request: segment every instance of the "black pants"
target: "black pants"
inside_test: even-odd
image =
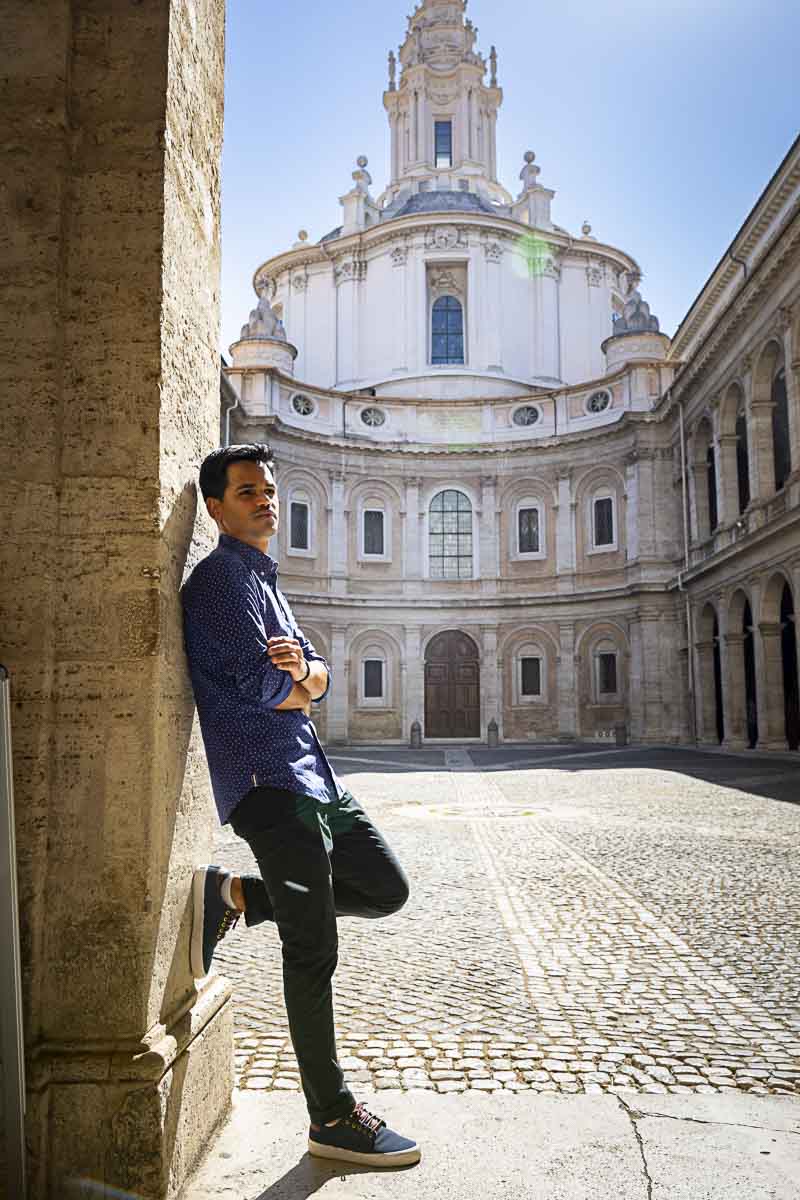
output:
[[[262,875],[242,877],[248,927],[269,919],[276,922],[282,943],[284,994],[291,1035],[311,1121],[320,1124],[348,1114],[355,1104],[337,1060],[335,1040],[331,982],[338,960],[337,916],[382,917],[398,911],[408,898],[408,883],[400,865],[384,839],[349,792],[330,804],[278,789],[257,786],[245,796],[229,819],[234,831],[250,845]]]

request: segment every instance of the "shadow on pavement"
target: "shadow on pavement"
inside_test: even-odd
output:
[[[784,803],[800,804],[800,755],[725,754],[684,747],[618,747],[576,742],[568,745],[557,743],[499,747],[493,750],[483,746],[453,744],[453,749],[467,750],[476,770],[489,772],[546,769],[574,772],[586,770],[655,770],[664,771]],[[375,749],[341,747],[328,750],[336,770],[341,774],[430,772],[447,769],[445,750],[414,750],[403,747]]]
[[[306,1152],[299,1162],[255,1198],[255,1200],[306,1200],[317,1192],[327,1183],[333,1180],[344,1182],[350,1176],[370,1174],[378,1176],[386,1173],[386,1168],[373,1167],[331,1162],[315,1158]],[[404,1167],[391,1168],[391,1175],[413,1170],[417,1163]]]

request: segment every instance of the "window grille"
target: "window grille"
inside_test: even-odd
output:
[[[615,653],[600,653],[598,657],[598,690],[601,695],[613,695],[617,693],[617,657]]]
[[[431,329],[431,360],[433,365],[462,364],[464,360],[463,309],[459,300],[450,294],[438,298],[432,306]]]
[[[455,489],[446,489],[435,496],[431,503],[429,514],[429,553],[430,577],[434,579],[469,579],[473,578],[472,515],[472,506],[468,497]]]

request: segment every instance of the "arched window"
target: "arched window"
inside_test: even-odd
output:
[[[750,502],[749,452],[746,414],[742,407],[737,414],[735,430],[736,436],[736,453],[738,486],[739,508],[740,513],[744,513]]]
[[[429,509],[429,553],[430,579],[471,579],[473,575],[473,551],[472,506],[468,496],[454,489],[446,489],[434,496]]]
[[[460,301],[453,295],[443,295],[434,301],[432,308],[431,329],[431,361],[433,365],[464,364],[463,310]]]
[[[788,476],[791,472],[791,458],[789,434],[789,423],[788,402],[785,370],[780,370],[773,379],[771,395],[773,403],[772,416],[773,446],[776,492],[782,489]]]

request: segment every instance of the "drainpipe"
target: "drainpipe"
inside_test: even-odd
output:
[[[240,397],[237,395],[236,401],[227,409],[225,420],[225,441],[224,443],[226,447],[230,445],[230,423],[231,413],[240,407]]]
[[[684,570],[678,572],[678,589],[685,597],[685,616],[687,632],[687,651],[690,728],[696,745],[698,741],[697,730],[697,717],[693,641],[693,623],[689,596],[683,584],[683,575],[690,570],[689,538],[689,517],[686,460],[686,449],[684,415],[684,408],[682,402],[676,399],[679,412],[679,428],[681,463],[682,506],[684,553]],[[668,393],[672,394],[672,386]]]

